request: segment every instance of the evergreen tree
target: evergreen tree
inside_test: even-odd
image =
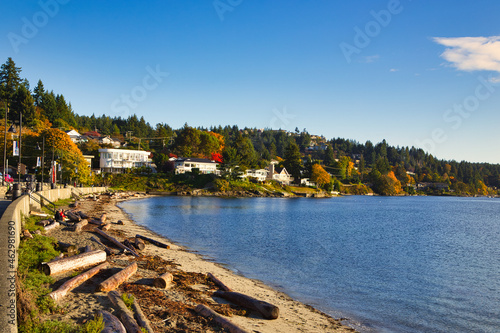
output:
[[[302,165],[301,156],[299,148],[295,141],[290,141],[288,145],[285,149],[284,156],[284,160],[283,164],[289,173],[293,176],[296,183],[300,183]]]
[[[34,101],[35,106],[40,106],[41,102],[42,102],[42,98],[45,92],[45,90],[43,84],[41,80],[38,80],[38,82],[36,86],[33,91],[33,95]]]
[[[20,85],[17,90],[13,97],[9,114],[9,119],[14,122],[15,121],[19,121],[20,117],[20,113],[22,113],[23,120],[23,126],[32,127],[35,123],[36,116],[34,102],[32,97],[30,93],[24,85]]]
[[[22,81],[19,75],[21,71],[21,67],[17,67],[11,57],[9,57],[6,63],[1,65],[0,72],[0,78],[1,94],[2,94],[1,98],[6,100],[11,101],[15,93],[20,85]]]
[[[328,144],[325,150],[325,154],[323,162],[325,166],[332,166],[335,162],[335,160],[333,148],[331,145],[332,144]]]

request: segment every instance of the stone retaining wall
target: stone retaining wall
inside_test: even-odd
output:
[[[40,205],[32,200],[25,194],[8,205],[0,219],[0,332],[18,332],[17,326],[15,277],[17,268],[18,253],[18,249],[22,224],[22,215],[28,216],[30,212],[30,207],[39,209]],[[42,191],[38,192],[50,201],[55,202],[61,199],[66,199],[71,197],[72,192],[79,194],[85,194],[106,192],[107,188],[103,187],[96,187],[74,188],[66,188]]]

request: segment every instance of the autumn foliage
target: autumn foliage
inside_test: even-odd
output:
[[[331,179],[330,175],[326,172],[322,166],[318,164],[315,164],[312,166],[311,181],[315,182],[318,186],[322,187],[330,183]]]

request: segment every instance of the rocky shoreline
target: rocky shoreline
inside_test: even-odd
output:
[[[265,192],[256,190],[248,191],[244,190],[228,191],[216,191],[216,192],[199,189],[189,190],[172,192],[162,191],[146,191],[145,193],[150,195],[169,196],[192,196],[215,197],[258,197],[281,198],[303,197],[312,198],[327,198],[332,196],[324,192],[312,193],[284,192]]]

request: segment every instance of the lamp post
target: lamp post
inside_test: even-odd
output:
[[[18,179],[19,185],[21,182],[21,178],[22,160],[22,112],[20,112],[20,123],[19,142],[19,156],[18,175]]]
[[[4,134],[4,151],[3,170],[2,181],[2,185],[5,185],[6,165],[6,160],[7,140],[7,121],[8,109],[8,105],[7,101],[4,101],[5,105],[5,121],[4,125],[5,129]]]

